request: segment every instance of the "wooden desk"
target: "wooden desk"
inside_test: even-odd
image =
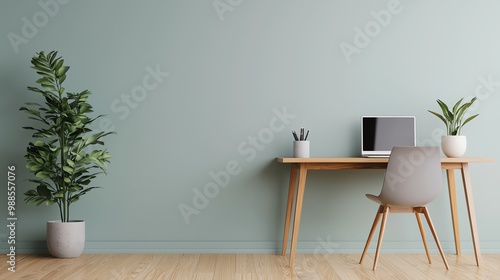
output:
[[[306,182],[307,170],[314,170],[370,169],[383,169],[387,168],[388,158],[278,158],[277,162],[291,164],[289,187],[282,247],[282,256],[286,255],[294,199],[296,195],[295,206],[294,221],[292,235],[292,240],[290,252],[290,267],[293,267],[298,237],[302,207]],[[451,213],[455,242],[456,254],[459,255],[461,251],[460,246],[460,237],[458,223],[458,215],[456,197],[456,192],[454,170],[461,170],[465,196],[467,207],[472,238],[477,266],[479,266],[480,260],[480,252],[476,222],[472,193],[472,189],[469,168],[469,163],[495,162],[493,158],[442,158],[441,162],[442,168],[446,170],[450,202]]]

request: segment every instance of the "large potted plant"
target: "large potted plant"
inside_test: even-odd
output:
[[[79,93],[67,92],[62,85],[66,78],[66,74],[70,67],[64,65],[64,60],[54,51],[47,54],[42,51],[31,59],[32,68],[41,76],[36,82],[41,87],[28,87],[29,90],[43,97],[44,103],[27,102],[25,107],[21,107],[20,111],[26,112],[32,120],[39,125],[35,127],[29,126],[24,128],[35,132],[32,136],[34,140],[28,144],[26,158],[26,167],[36,178],[28,180],[35,184],[34,188],[25,192],[27,204],[39,205],[43,204],[50,205],[57,204],[59,208],[60,220],[47,222],[47,244],[49,251],[53,256],[65,258],[76,257],[83,252],[85,240],[85,220],[70,220],[70,207],[84,195],[97,187],[89,186],[92,180],[100,173],[106,173],[106,163],[111,159],[107,151],[96,147],[104,145],[102,138],[112,133],[103,131],[92,134],[90,126],[99,116],[92,118],[88,115],[93,112],[92,107],[87,101],[92,92],[85,90]]]
[[[442,112],[442,114],[429,110],[428,111],[443,121],[446,126],[447,135],[443,135],[441,139],[441,147],[444,154],[448,157],[460,157],[464,155],[467,145],[467,140],[465,135],[461,135],[461,130],[463,126],[478,116],[480,114],[475,114],[466,118],[466,113],[475,101],[478,98],[474,97],[468,102],[462,104],[463,98],[456,102],[451,111],[443,101],[438,99],[437,102]]]

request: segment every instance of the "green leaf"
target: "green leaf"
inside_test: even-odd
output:
[[[55,202],[54,200],[48,200],[45,202],[47,206],[53,205]]]
[[[39,53],[41,54],[40,55],[46,58],[46,60],[50,62],[50,61],[54,61],[54,60],[57,56],[58,51],[52,51],[48,53],[50,54],[46,55],[43,51]]]
[[[38,104],[40,103],[32,102],[27,102],[24,104],[31,106],[37,106],[41,107],[43,105]]]
[[[45,77],[38,79],[36,82],[36,83],[41,84],[54,84],[54,82],[55,82],[53,78],[49,77]]]
[[[59,83],[61,84],[65,81],[66,77],[66,75],[61,75],[59,78]],[[61,87],[59,91],[60,95],[61,94],[63,93],[65,89],[62,87]]]
[[[38,194],[47,198],[51,198],[52,197],[52,193],[51,192],[47,187],[46,185],[38,185],[36,190]]]
[[[38,196],[38,193],[34,190],[29,190],[25,192],[24,195],[29,196]]]
[[[43,171],[41,171],[37,173],[36,172],[35,176],[42,179],[46,179],[51,178]]]
[[[81,186],[76,186],[69,188],[68,192],[69,191],[71,193],[83,190],[83,187]]]
[[[63,198],[64,196],[65,191],[64,190],[60,190],[56,192],[53,194],[54,199],[55,198]]]
[[[44,168],[40,165],[32,165],[29,169],[30,171],[35,173],[43,169]]]
[[[463,126],[470,121],[477,117],[479,114],[476,114],[466,119],[462,125]]]
[[[57,91],[55,90],[57,90],[55,86],[52,84],[46,83],[42,83],[41,86],[46,89],[51,90]]]
[[[62,59],[58,59],[54,61],[53,64],[52,68],[56,71],[56,76],[60,76],[57,74],[62,67],[62,66],[64,62],[64,60]],[[64,74],[66,71],[68,70],[64,71]]]
[[[459,105],[460,105],[463,99],[462,97],[458,102],[456,102],[453,108],[453,113],[456,115],[459,109]]]
[[[42,141],[38,140],[33,144],[37,147],[42,147],[46,144]]]
[[[454,119],[452,111],[451,113],[447,105],[442,101],[438,99],[437,101],[443,113],[443,115],[448,122],[450,122]]]
[[[33,67],[34,69],[47,74],[49,75],[53,72],[52,71],[48,65],[44,62],[40,60],[36,59],[32,60]]]
[[[64,167],[63,165],[63,170],[70,174],[72,174],[74,170],[74,169],[70,167],[65,165]]]
[[[87,188],[83,190],[79,193],[75,195],[70,198],[70,203],[72,203],[78,201],[81,196],[94,189],[98,188],[100,187],[90,187],[88,188]]]
[[[69,66],[63,66],[59,68],[55,71],[57,71],[56,74],[57,77],[61,77],[65,75],[66,73],[70,68]],[[62,81],[59,82],[62,83]],[[62,60],[61,61],[62,63]]]
[[[105,132],[100,132],[98,133],[93,135],[88,138],[85,142],[85,146],[90,145],[95,143],[95,141]]]

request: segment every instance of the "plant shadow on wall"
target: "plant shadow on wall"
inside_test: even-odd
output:
[[[109,161],[110,157],[106,149],[99,149],[94,147],[104,145],[103,137],[115,133],[103,131],[93,134],[89,126],[102,115],[92,118],[88,115],[93,112],[92,107],[87,101],[92,92],[85,90],[77,93],[67,92],[62,85],[66,78],[66,74],[70,67],[64,65],[64,60],[54,51],[47,54],[42,51],[31,59],[32,68],[42,77],[35,82],[41,87],[28,87],[29,90],[42,95],[45,101],[43,105],[32,102],[27,102],[25,107],[19,109],[29,114],[29,119],[36,121],[41,126],[37,127],[22,127],[35,132],[31,135],[35,141],[28,144],[26,158],[27,162],[26,167],[37,178],[28,180],[36,184],[36,188],[26,191],[26,202],[37,206],[43,203],[47,205],[57,204],[59,208],[60,220],[47,223],[47,240],[50,253],[57,257],[77,257],[83,251],[84,239],[84,221],[76,221],[70,220],[70,206],[88,192],[99,187],[89,186],[92,180],[98,175],[106,172],[106,165]],[[67,242],[79,242],[80,253],[56,253],[53,245],[49,244],[49,230],[64,227],[73,223],[81,225],[77,227],[83,227],[83,240]],[[55,236],[57,242],[61,243],[62,236]]]

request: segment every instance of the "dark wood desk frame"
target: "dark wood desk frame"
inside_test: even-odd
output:
[[[282,255],[286,256],[294,200],[295,198],[295,208],[291,247],[290,252],[290,267],[293,267],[298,238],[302,207],[307,174],[307,170],[325,170],[360,169],[387,169],[388,158],[277,158],[278,163],[291,164],[289,187],[282,247]],[[469,163],[495,162],[493,158],[442,158],[441,162],[442,168],[446,170],[453,228],[456,254],[460,255],[461,251],[460,244],[460,236],[458,222],[458,214],[456,196],[455,176],[453,171],[460,170],[461,172],[465,195],[475,256],[477,266],[479,266],[481,257],[477,230],[476,221],[469,168]]]

